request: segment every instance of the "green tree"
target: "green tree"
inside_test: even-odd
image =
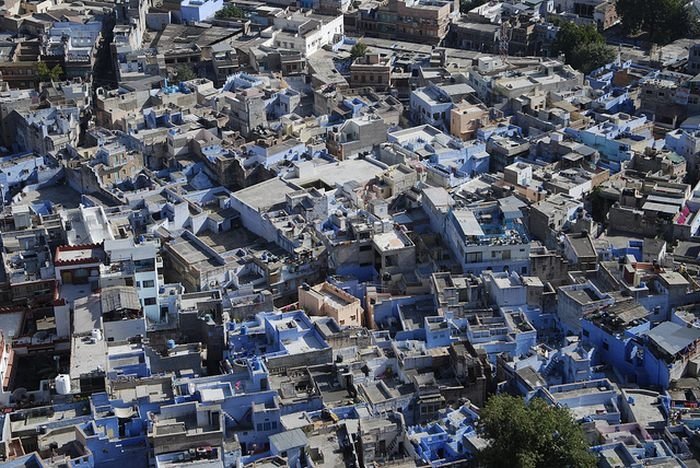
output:
[[[355,59],[363,56],[367,53],[368,49],[367,45],[361,42],[358,42],[352,46],[350,53],[352,58]]]
[[[242,9],[234,5],[228,4],[218,11],[215,16],[220,19],[239,18],[244,18],[245,14]]]
[[[559,25],[559,30],[552,48],[555,54],[564,54],[567,63],[573,67],[585,73],[587,73],[614,60],[615,56],[615,51],[606,45],[604,38],[593,25],[578,25],[572,22],[564,22]]]
[[[61,66],[57,64],[51,69],[50,73],[50,77],[53,81],[57,81],[58,80],[63,76],[64,72]]]
[[[684,0],[617,0],[616,5],[616,10],[621,20],[623,31],[627,34],[647,33],[650,41],[664,44],[686,36],[691,32],[693,24]]]
[[[496,395],[489,399],[480,415],[479,429],[482,436],[490,441],[488,446],[479,453],[479,462],[491,468],[549,468],[553,467],[586,468],[595,466],[595,457],[590,453],[581,428],[572,418],[568,409],[549,405],[543,400],[535,398],[527,405],[522,398],[506,395]]]
[[[37,66],[37,71],[41,80],[46,81],[48,80],[49,74],[50,72],[48,67],[45,62],[39,62]]]
[[[41,80],[44,81],[56,81],[60,79],[64,72],[61,66],[57,64],[53,67],[50,70],[45,62],[39,62],[37,66],[37,71]]]
[[[188,81],[197,78],[197,76],[191,67],[184,64],[182,64],[177,67],[176,72],[176,79],[181,82]]]
[[[571,65],[584,73],[588,73],[614,60],[616,56],[614,49],[603,43],[587,43],[575,47],[572,53]]]

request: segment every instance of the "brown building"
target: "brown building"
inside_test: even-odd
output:
[[[3,81],[7,83],[10,89],[20,89],[37,88],[40,81],[38,70],[39,43],[37,39],[17,42],[5,43],[0,44],[0,48],[3,53],[3,58],[0,62],[0,75]]]
[[[371,86],[375,89],[380,91],[388,89],[391,84],[391,77],[392,67],[391,58],[375,53],[369,53],[361,57],[357,58],[350,67],[351,77],[350,85],[354,87],[367,86]]]
[[[346,15],[346,30],[352,31],[371,36],[390,39],[406,40],[426,44],[438,44],[444,39],[448,32],[451,12],[459,9],[458,4],[445,1],[433,0],[422,0],[409,5],[403,0],[389,0],[389,1],[370,8],[362,8]]]

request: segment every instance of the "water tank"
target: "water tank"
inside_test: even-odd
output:
[[[56,392],[60,395],[67,395],[71,393],[71,385],[70,376],[65,374],[59,374],[55,379],[55,384]]]
[[[92,329],[91,333],[91,337],[96,341],[98,341],[102,340],[102,331],[99,329]]]
[[[166,345],[168,350],[173,349],[174,349],[176,345],[176,344],[175,340],[171,339],[168,339]]]

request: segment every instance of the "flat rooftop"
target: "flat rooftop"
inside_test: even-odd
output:
[[[381,166],[373,163],[366,159],[354,159],[335,162],[329,162],[316,159],[310,161],[304,161],[297,164],[301,169],[301,177],[287,179],[292,183],[299,185],[304,185],[319,180],[328,186],[333,188],[341,186],[350,181],[355,181],[362,184],[372,179],[385,171]]]
[[[289,354],[300,354],[325,348],[321,341],[312,333],[307,333],[297,339],[289,340],[282,340],[282,344]]]
[[[220,261],[203,247],[188,238],[181,237],[168,244],[168,248],[178,255],[189,265],[204,271],[222,266]]]
[[[338,308],[344,307],[352,303],[337,293],[332,289],[325,286],[321,288],[312,288],[307,292],[321,298],[326,302]]]
[[[108,361],[108,354],[107,343],[103,340],[95,340],[88,336],[73,336],[71,344],[70,375],[72,379],[77,379],[82,375],[94,372],[103,372],[107,369]]]
[[[560,289],[560,291],[568,296],[577,302],[581,304],[586,304],[599,301],[604,299],[598,297],[595,292],[591,287],[586,287],[582,288],[573,290],[569,289]]]
[[[74,311],[73,318],[73,333],[80,334],[90,333],[94,329],[102,328],[100,322],[102,309],[100,296],[97,294],[90,294],[88,295],[76,298],[73,302],[73,307]]]
[[[596,257],[597,255],[596,251],[589,237],[588,236],[572,235],[567,235],[568,238],[578,257]]]
[[[373,241],[376,247],[381,251],[397,250],[413,246],[413,242],[403,233],[395,230],[392,231],[373,235]]]
[[[279,178],[274,178],[235,192],[233,196],[245,204],[256,210],[265,211],[274,206],[285,201],[286,195],[291,194],[302,189]]]

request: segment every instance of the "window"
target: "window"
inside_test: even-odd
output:
[[[145,298],[144,300],[144,304],[145,306],[154,305],[156,304],[156,299],[155,297],[151,297],[149,298]]]
[[[153,280],[146,280],[142,282],[142,287],[145,288],[152,288],[156,285],[155,284]]]
[[[584,336],[588,337],[590,334],[587,330],[583,330],[583,336]]]
[[[482,252],[477,252],[475,253],[468,253],[466,256],[466,263],[475,263],[480,262],[483,260],[483,256]]]
[[[607,342],[603,342],[603,349],[608,350],[609,350],[609,346]]]

